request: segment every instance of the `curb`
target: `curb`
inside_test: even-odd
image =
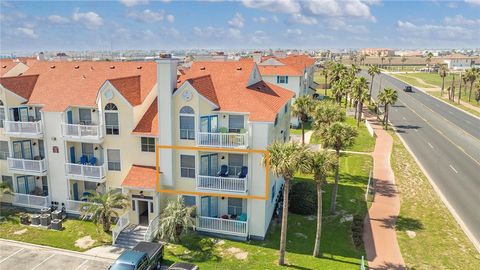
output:
[[[434,98],[454,108],[471,116],[480,120],[480,117],[473,114],[458,107],[453,105],[446,101],[440,98],[434,96],[425,91],[420,88],[413,86],[411,86],[418,90],[424,93],[430,97]],[[383,73],[386,75],[392,78],[400,81],[406,84],[411,85],[407,82],[403,81],[403,80],[390,75]]]
[[[420,168],[423,173],[426,177],[433,188],[440,198],[443,203],[451,213],[457,223],[480,254],[480,242],[475,238],[466,225],[465,225],[456,211],[451,205],[436,184],[432,179],[426,170],[423,166],[419,161],[411,149],[405,141],[397,130],[391,122],[390,124],[395,133],[402,142],[402,143],[407,150],[414,159],[417,164]]]
[[[2,241],[5,242],[14,244],[18,246],[24,246],[43,249],[56,251],[57,252],[63,255],[68,255],[70,256],[75,255],[80,258],[96,260],[97,261],[101,261],[108,262],[110,263],[114,261],[114,259],[106,257],[104,257],[96,255],[86,254],[82,252],[76,251],[47,246],[18,241],[8,239],[0,238],[0,244]]]

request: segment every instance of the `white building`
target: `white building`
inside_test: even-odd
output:
[[[252,61],[228,62],[195,62],[185,75],[177,75],[177,60],[163,59],[156,62],[38,62],[21,76],[0,78],[0,173],[3,181],[8,183],[14,191],[13,197],[5,199],[15,205],[38,209],[55,203],[60,207],[65,206],[68,213],[79,214],[84,197],[97,192],[102,193],[111,190],[127,194],[131,205],[121,216],[123,226],[116,227],[114,240],[126,224],[150,226],[158,223],[158,217],[168,201],[182,195],[187,205],[195,205],[197,210],[196,230],[241,239],[265,237],[283,181],[275,177],[261,165],[262,151],[275,140],[288,141],[292,92],[263,80],[256,64]],[[157,182],[156,155],[159,155],[159,182]],[[170,147],[155,153],[156,144]]]
[[[471,68],[474,64],[474,57],[470,57],[460,54],[453,54],[448,56],[444,57],[444,61],[447,65],[448,69],[453,70],[460,70],[462,71]]]

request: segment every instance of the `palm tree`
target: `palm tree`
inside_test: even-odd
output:
[[[429,72],[430,70],[430,64],[433,57],[433,53],[429,52],[427,55],[426,60],[427,65]]]
[[[446,65],[441,65],[438,72],[439,72],[439,75],[442,79],[441,96],[443,96],[444,88],[444,84],[445,78],[448,74],[448,69]]]
[[[385,129],[388,129],[388,123],[389,105],[395,104],[398,98],[397,91],[391,88],[386,88],[381,92],[379,93],[378,98],[379,102],[384,105],[385,113],[384,120],[383,120],[385,127]]]
[[[402,67],[402,71],[404,69],[404,65],[407,60],[408,59],[404,56],[401,57]]]
[[[317,224],[315,242],[313,254],[314,257],[319,257],[320,251],[321,230],[322,226],[322,185],[326,183],[326,179],[328,174],[337,166],[337,160],[333,153],[326,151],[318,151],[314,152],[309,152],[304,160],[303,164],[305,164],[301,169],[302,172],[305,173],[313,174],[314,181],[316,182],[317,200]]]
[[[317,133],[326,128],[335,122],[341,122],[345,121],[346,117],[346,113],[341,107],[336,104],[332,102],[319,102],[315,107],[312,113],[313,123],[313,127]]]
[[[385,58],[383,55],[381,58],[381,65],[383,68],[383,64],[385,60]]]
[[[391,62],[393,59],[392,55],[391,57],[390,55],[387,59],[389,63],[389,66],[391,66]]]
[[[324,148],[329,148],[334,149],[336,153],[337,163],[335,170],[335,184],[333,189],[331,205],[331,213],[334,214],[336,213],[336,199],[338,190],[339,176],[339,167],[340,151],[352,145],[356,136],[358,135],[357,129],[345,123],[335,122],[328,127],[323,130],[321,138],[322,144]]]
[[[473,88],[473,85],[479,75],[478,76],[479,70],[476,68],[472,68],[468,70],[467,70],[465,75],[466,75],[468,82],[470,82],[469,98],[468,99],[469,103],[471,101],[471,97]]]
[[[178,196],[176,200],[172,200],[168,202],[160,217],[158,234],[159,232],[159,238],[174,243],[179,241],[183,235],[187,234],[189,228],[193,227],[194,224],[192,216],[194,215],[195,211],[195,207],[186,207],[183,200],[181,196]]]
[[[339,81],[345,74],[347,70],[346,66],[340,63],[337,63],[331,66],[331,79],[330,81],[331,83]]]
[[[302,146],[304,143],[305,136],[304,127],[305,124],[308,120],[309,116],[311,113],[315,105],[313,99],[308,96],[304,96],[297,98],[294,102],[292,108],[292,115],[295,117],[299,118],[301,124],[302,134]]]
[[[348,82],[344,79],[342,79],[333,83],[332,84],[332,94],[335,98],[336,103],[337,102],[339,106],[341,105],[341,101],[344,94],[344,93],[348,87]]]
[[[121,193],[116,193],[112,190],[104,194],[97,193],[97,194],[83,198],[88,201],[81,206],[82,211],[83,219],[89,218],[91,216],[93,222],[97,227],[101,224],[104,232],[110,231],[111,224],[112,218],[119,218],[117,211],[128,207],[128,199],[126,195]]]
[[[365,63],[366,56],[365,55],[361,55],[360,58],[360,64],[362,65],[366,64]]]
[[[277,178],[281,176],[284,178],[283,201],[281,231],[279,253],[279,265],[284,265],[285,263],[286,240],[287,234],[287,225],[289,202],[289,195],[290,181],[293,179],[294,175],[299,169],[302,163],[306,153],[306,148],[295,142],[282,143],[277,141],[267,147],[269,157],[269,168]],[[266,165],[266,158],[263,159],[263,164]]]
[[[355,115],[357,119],[357,126],[359,126],[361,120],[361,116],[364,102],[368,100],[369,99],[368,88],[368,84],[369,84],[365,77],[356,78],[353,84],[354,92],[353,90],[354,95],[353,99],[356,101],[357,105],[355,111]]]
[[[475,99],[477,103],[477,105],[480,101],[480,81],[476,81],[478,82],[475,85]]]
[[[374,80],[374,76],[381,73],[381,70],[377,67],[379,66],[370,66],[368,70],[368,74],[371,76],[371,81],[369,94],[371,97],[372,93],[372,89]]]

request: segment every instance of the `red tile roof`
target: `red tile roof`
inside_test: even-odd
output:
[[[23,75],[25,76],[4,77],[0,77],[0,84],[7,89],[21,97],[27,100],[29,99],[33,91],[35,85],[38,78],[38,75]]]
[[[298,69],[291,66],[285,65],[258,65],[260,73],[263,75],[267,75],[288,76],[302,76],[303,74],[303,70],[298,70]]]
[[[1,59],[0,62],[0,77],[2,77],[9,71],[19,63],[17,62],[16,62],[11,59]]]
[[[156,82],[156,62],[108,62],[92,61],[70,62],[46,62],[40,61],[35,64],[26,71],[24,75],[29,75],[38,74],[39,76],[34,88],[33,92],[28,103],[43,105],[43,111],[63,111],[70,106],[76,106],[95,107],[97,95],[100,88],[106,80],[110,80],[133,106],[140,104],[152,89]]]
[[[286,75],[295,76],[303,76],[305,68],[311,66],[315,63],[315,59],[314,59],[307,55],[291,55],[283,58],[279,58],[272,56],[266,56],[262,57],[262,62],[272,58],[285,65],[259,65],[260,71],[262,75],[275,75],[288,76]]]
[[[248,82],[253,70],[256,65],[253,61],[232,61],[230,62],[194,62],[188,72],[182,77],[180,81],[191,80],[195,81],[195,89],[207,98],[214,103],[218,102],[219,110],[221,111],[249,113],[249,120],[259,122],[273,122],[279,110],[294,96],[293,92],[266,82],[261,81],[248,87]],[[214,92],[217,101],[212,97]]]
[[[132,134],[139,135],[143,135],[158,136],[158,111],[157,98],[155,98],[135,128],[132,132]]]
[[[122,183],[122,187],[141,189],[156,189],[156,168],[154,167],[138,165],[132,165],[127,175],[124,179]]]

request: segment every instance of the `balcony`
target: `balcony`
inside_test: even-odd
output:
[[[81,214],[83,210],[87,210],[86,205],[92,203],[90,203],[83,201],[70,200],[66,200],[66,204],[65,206],[67,213],[76,214],[80,215]]]
[[[221,133],[201,132],[197,132],[196,141],[197,146],[210,147],[233,148],[248,148],[248,132],[242,133]]]
[[[65,163],[66,172],[66,176],[71,179],[89,181],[101,183],[105,182],[106,168],[105,164],[97,166],[95,165],[90,165],[74,163]]]
[[[4,120],[4,131],[5,135],[9,136],[25,138],[39,138],[43,137],[43,124],[42,120],[31,122],[14,121],[10,121]]]
[[[50,207],[50,199],[46,196],[39,196],[26,194],[16,193],[12,193],[12,204],[14,205],[32,208],[35,208],[40,209],[46,207]]]
[[[14,158],[9,157],[7,158],[8,164],[8,168],[11,172],[24,174],[35,175],[46,175],[47,167],[47,163],[45,159],[37,160],[33,160]]]
[[[71,141],[80,142],[101,143],[103,140],[104,135],[103,130],[103,125],[90,125],[74,124],[70,124],[62,123],[62,135],[66,141]]]
[[[225,177],[213,176],[197,175],[196,180],[197,190],[220,191],[226,192],[239,193],[246,193],[247,189],[247,178],[241,178]]]
[[[210,217],[198,216],[196,224],[196,230],[201,231],[224,234],[232,235],[236,236],[247,237],[248,233],[248,221],[242,221],[230,219],[216,218]]]

